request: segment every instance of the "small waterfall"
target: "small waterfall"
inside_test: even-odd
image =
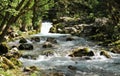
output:
[[[41,28],[41,32],[37,34],[31,35],[31,37],[36,37],[34,36],[41,37],[54,37],[54,38],[62,36],[70,36],[70,34],[66,34],[54,33],[49,33],[50,28],[52,27],[52,23],[50,22],[43,22]]]
[[[52,23],[48,22],[44,22],[42,23],[41,32],[42,34],[46,34],[49,33],[50,28],[52,27]]]

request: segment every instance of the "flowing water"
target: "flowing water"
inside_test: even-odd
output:
[[[72,41],[66,41],[66,38],[71,35],[65,34],[54,34],[46,32],[44,34],[42,31],[42,33],[34,35],[31,36],[39,36],[41,40],[42,41],[34,43],[30,42],[34,45],[34,50],[29,50],[25,51],[24,55],[31,55],[36,57],[36,59],[19,58],[23,62],[24,66],[36,66],[42,69],[43,69],[48,72],[60,72],[65,74],[65,76],[120,76],[120,56],[119,54],[115,54],[111,53],[109,54],[113,57],[109,59],[103,56],[100,56],[99,54],[102,47],[98,46],[94,43],[86,40],[86,39],[79,37],[73,36],[74,40]],[[94,50],[95,54],[96,55],[92,57],[88,57],[91,59],[86,59],[83,57],[74,57],[72,58],[67,55],[71,53],[72,49],[79,48],[77,47],[82,47],[80,48],[87,47],[91,49],[89,50]],[[57,41],[57,43],[54,43],[52,48],[42,48],[43,43],[47,41],[45,40],[49,37],[52,37],[56,39]],[[54,54],[46,56],[47,55],[42,55],[43,52],[47,50],[51,50]],[[73,69],[75,70],[69,68],[70,66],[76,69]],[[15,42],[19,44],[17,41]],[[47,24],[49,23],[44,23]],[[38,76],[40,76],[39,74]]]

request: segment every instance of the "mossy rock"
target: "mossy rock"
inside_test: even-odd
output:
[[[46,50],[42,52],[42,55],[47,55],[45,56],[53,55],[54,54],[53,50]]]
[[[51,33],[56,33],[56,28],[55,27],[51,27],[50,30]]]
[[[12,63],[14,62],[12,62],[8,59],[6,57],[2,57],[4,63],[9,66],[10,69],[15,69],[17,67]]]
[[[111,58],[111,56],[107,51],[103,50],[100,52],[100,55],[102,55],[106,57],[107,58]]]
[[[5,70],[9,69],[9,66],[6,64],[2,62],[0,64],[0,68],[3,68]]]
[[[6,54],[5,53],[5,57],[9,59],[12,58],[16,58],[17,59],[21,57],[22,56],[21,52],[17,51],[9,50],[11,51]]]
[[[19,42],[20,43],[27,43],[27,40],[26,39],[22,37]]]
[[[11,58],[10,61],[15,65],[19,67],[23,66],[22,65],[22,61],[21,63],[18,59],[14,58]]]
[[[73,57],[77,57],[88,56],[94,56],[94,52],[89,50],[89,48],[85,48],[87,47],[81,49],[81,48],[74,49],[73,51],[69,56]]]

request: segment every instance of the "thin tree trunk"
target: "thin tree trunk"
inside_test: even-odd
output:
[[[9,17],[9,13],[7,11],[5,15],[5,16],[2,21],[0,25],[0,31],[1,33],[3,28],[4,30],[4,27]]]

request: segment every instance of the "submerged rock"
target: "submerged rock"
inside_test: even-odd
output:
[[[69,56],[73,57],[77,57],[88,56],[94,56],[94,52],[89,50],[89,48],[85,48],[81,49],[82,48],[76,48],[78,49],[74,49],[73,51]]]
[[[20,50],[33,50],[33,45],[31,44],[20,44],[18,48]]]
[[[107,58],[111,58],[111,56],[107,51],[103,50],[100,52],[100,55],[102,55],[106,57]]]
[[[23,55],[22,58],[30,59],[37,60],[35,59],[39,56],[35,55]]]
[[[8,46],[7,48],[6,44],[0,43],[0,55],[8,53]]]
[[[74,66],[70,65],[67,67],[71,70],[75,70],[78,69]]]
[[[46,41],[49,42],[53,43],[57,43],[57,40],[55,38],[49,37],[49,39],[48,37]]]
[[[68,37],[67,36],[66,41],[71,41],[75,39],[72,37]]]

